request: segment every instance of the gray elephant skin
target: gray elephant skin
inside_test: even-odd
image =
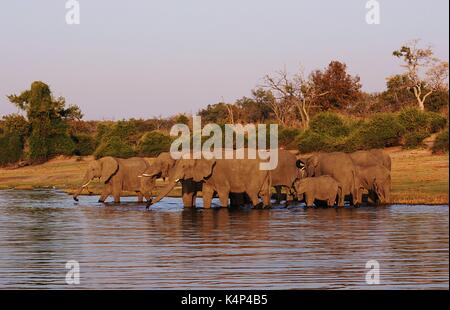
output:
[[[215,192],[217,193],[222,207],[228,207],[229,193],[246,193],[254,206],[270,206],[270,190],[271,184],[269,171],[260,170],[259,167],[261,160],[257,159],[181,159],[176,162],[174,174],[166,187],[161,192],[155,200],[153,204],[158,202],[172,190],[178,181],[185,180],[191,180],[195,182],[200,182],[203,184],[202,188],[203,204],[204,208],[211,208],[212,199]],[[259,203],[259,196],[263,197],[263,202]]]
[[[163,152],[157,157],[151,165],[142,175],[141,184],[140,188],[141,192],[152,193],[156,186],[156,181],[158,178],[169,179],[169,184],[173,183],[176,178],[174,176],[177,160],[173,159],[169,152]],[[194,181],[190,179],[188,180],[180,180],[182,187],[182,198],[184,207],[195,207],[197,193],[202,190],[202,183]],[[146,197],[148,207],[151,203],[152,199]]]
[[[109,195],[112,195],[115,203],[119,203],[122,191],[129,191],[136,192],[139,202],[143,202],[143,195],[148,196],[148,193],[140,191],[140,179],[139,177],[150,165],[145,159],[136,157],[125,159],[110,157],[104,157],[88,164],[88,168],[84,176],[82,185],[73,196],[74,200],[78,201],[78,197],[83,189],[87,188],[88,184],[95,179],[99,178],[101,182],[105,184],[98,202],[103,202],[107,199]]]
[[[295,184],[296,192],[299,197],[304,196],[305,200],[306,206],[309,207],[313,206],[314,201],[317,200],[325,201],[327,204],[327,206],[334,206],[337,198],[339,199],[342,195],[342,187],[333,177],[329,176],[320,176],[318,177],[307,177],[296,181]]]
[[[316,177],[328,175],[334,178],[342,187],[342,194],[339,198],[338,204],[340,207],[344,206],[344,201],[345,195],[351,195],[354,205],[359,203],[358,198],[359,196],[357,188],[357,183],[356,167],[349,154],[338,152],[334,152],[330,153],[316,153],[307,158],[300,158],[298,165],[305,164],[307,177]]]

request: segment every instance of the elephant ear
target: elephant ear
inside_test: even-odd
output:
[[[161,175],[162,178],[166,178],[170,175],[169,174],[170,169],[174,167],[174,162],[164,161],[160,163]]]
[[[211,160],[201,159],[196,161],[195,165],[193,168],[193,180],[197,182],[199,182],[207,178],[212,174],[213,168],[216,164],[216,160]]]
[[[101,180],[105,183],[107,183],[110,179],[117,171],[119,167],[118,161],[115,158],[111,157],[105,157],[101,159],[100,160],[102,168],[101,171]]]

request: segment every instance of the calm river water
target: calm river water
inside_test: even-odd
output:
[[[50,190],[20,191],[0,191],[0,288],[10,288],[175,289],[292,289],[315,288],[344,289],[384,289],[388,288],[411,289],[449,289],[449,206],[400,206],[333,209],[304,209],[300,206],[287,209],[257,210],[246,209],[234,210],[183,210],[178,199],[166,199],[149,211],[127,198],[121,206],[96,204],[97,197],[81,196],[78,204],[64,193]],[[380,285],[366,285],[366,262],[370,260],[377,260],[380,266]],[[65,263],[70,260],[77,260],[80,266],[80,285],[67,285]]]

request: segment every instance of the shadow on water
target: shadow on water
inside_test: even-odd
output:
[[[448,289],[449,229],[448,206],[397,206],[332,209],[305,209],[300,206],[285,208],[278,206],[270,210],[236,209],[182,209],[179,199],[167,198],[149,211],[145,211],[145,206],[134,202],[134,198],[128,198],[121,204],[98,204],[96,196],[84,196],[75,204],[69,195],[56,191],[40,190],[36,191],[0,191],[0,288],[139,288],[146,289],[179,288],[213,289],[222,288],[286,289],[297,288],[401,288]],[[81,284],[69,287],[65,282],[66,271],[65,264],[69,260],[77,260],[80,264]],[[367,260],[377,260],[380,265],[380,285],[370,287],[365,281]]]

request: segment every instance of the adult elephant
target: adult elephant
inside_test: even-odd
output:
[[[383,150],[379,149],[372,149],[368,151],[377,158],[381,162],[384,167],[390,171],[393,169],[391,169],[392,165],[392,161],[390,155]]]
[[[173,180],[174,179],[173,175],[175,171],[175,167],[177,160],[173,159],[169,152],[163,152],[157,157],[151,165],[142,175],[140,190],[143,192],[150,193],[150,195],[155,188],[156,180],[160,178]],[[197,192],[201,191],[202,187],[201,182],[195,182],[192,180],[180,180],[182,187],[182,198],[184,207],[195,207],[196,201]],[[151,198],[147,200],[148,206],[151,202]]]
[[[316,153],[305,159],[301,159],[297,162],[298,166],[305,165],[306,167],[306,173],[308,177],[315,177],[329,175],[342,185],[342,195],[339,197],[338,206],[343,207],[344,205],[344,195],[351,195],[353,200],[353,204],[359,204],[359,196],[357,182],[356,168],[351,158],[348,154],[340,152],[334,152],[330,153]]]
[[[353,161],[355,165],[362,167],[368,167],[378,165],[382,165],[391,172],[391,159],[389,155],[382,150],[376,149],[365,151],[357,151],[349,154]]]
[[[129,191],[136,192],[138,196],[138,201],[142,203],[144,195],[148,200],[150,198],[148,192],[140,192],[140,179],[139,177],[150,165],[145,159],[136,157],[125,159],[116,158],[107,156],[89,163],[88,168],[84,176],[82,185],[73,196],[74,200],[78,201],[78,197],[84,188],[86,188],[94,179],[99,178],[105,185],[101,193],[99,200],[99,202],[104,202],[111,193],[115,203],[120,203],[120,196],[122,191]]]
[[[296,180],[300,178],[303,170],[303,166],[297,166],[297,156],[288,151],[279,149],[278,154],[278,164],[276,168],[271,171],[272,186],[275,187],[277,198],[277,203],[279,203],[281,199],[281,194],[282,188],[286,188],[288,192],[287,193],[287,202],[295,196],[295,189],[293,185]]]
[[[260,164],[261,160],[257,159],[179,159],[176,164],[174,173],[170,176],[169,184],[161,192],[152,204],[157,203],[169,193],[180,180],[189,180],[202,183],[202,192],[204,208],[211,208],[211,204],[214,193],[216,192],[219,198],[222,207],[228,207],[229,193],[246,193],[255,207],[270,205],[270,171],[260,170]],[[259,203],[259,196],[263,196],[263,202]]]
[[[391,185],[391,177],[390,172],[385,166],[381,165],[373,165],[367,167],[357,166],[356,169],[359,183],[360,181],[359,187],[365,188],[369,191],[369,195],[378,205],[379,203],[384,204],[389,203],[390,199]],[[359,197],[360,202],[363,197]]]

